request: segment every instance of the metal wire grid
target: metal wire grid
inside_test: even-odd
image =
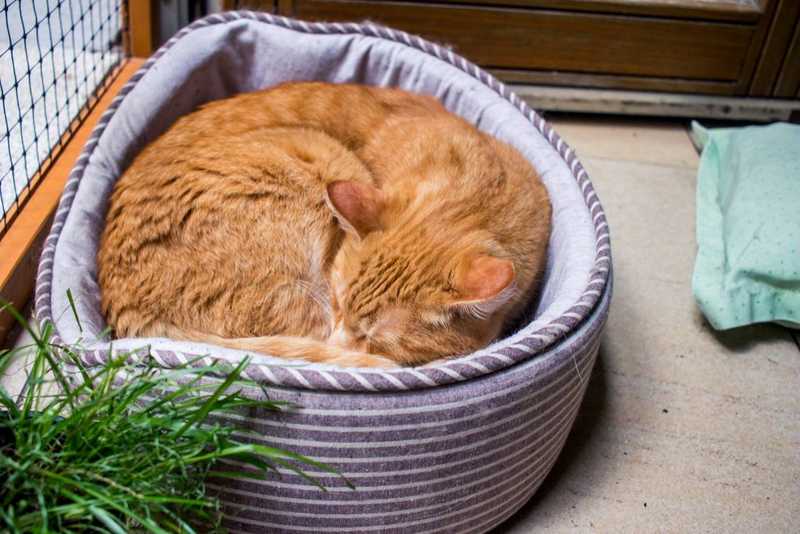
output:
[[[106,77],[120,62],[124,55],[121,41],[124,0],[0,0],[0,112],[0,131],[4,134],[0,146],[0,236],[4,232],[33,183],[36,174],[63,145],[77,127],[77,121],[86,115],[95,92],[104,82]]]

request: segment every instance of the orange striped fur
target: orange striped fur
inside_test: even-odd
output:
[[[519,314],[537,287],[543,272],[550,229],[551,208],[546,191],[531,165],[513,148],[483,133],[447,111],[433,99],[393,89],[319,83],[292,83],[211,103],[182,118],[139,154],[114,187],[97,260],[103,312],[118,336],[167,336],[292,358],[350,366],[416,365],[475,350],[495,339],[506,322]]]

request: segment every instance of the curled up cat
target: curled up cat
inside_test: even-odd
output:
[[[117,182],[111,196],[97,260],[103,312],[117,337],[158,336],[195,341],[273,356],[356,367],[413,366],[477,350],[494,340],[508,322],[519,316],[537,290],[543,276],[551,222],[551,206],[545,189],[532,166],[511,146],[483,133],[430,98],[394,89],[300,81],[212,102],[185,116],[141,152]]]

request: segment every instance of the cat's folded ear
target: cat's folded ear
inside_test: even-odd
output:
[[[509,260],[486,255],[468,256],[461,260],[454,272],[454,288],[457,294],[456,300],[452,304],[456,307],[480,319],[486,318],[512,298],[516,290],[515,279],[515,269],[513,263]]]
[[[385,201],[383,192],[375,187],[361,182],[351,181],[335,181],[328,184],[326,188],[326,202],[342,227],[345,231],[363,238],[367,233],[381,229],[380,218],[385,206]]]

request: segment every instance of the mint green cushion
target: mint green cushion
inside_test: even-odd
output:
[[[699,306],[714,328],[727,329],[753,323],[773,321],[796,327],[800,326],[800,126],[781,123],[766,126],[707,130],[693,122],[692,134],[696,142],[703,147],[698,176],[697,195],[697,231],[698,251],[693,279],[693,292]]]

